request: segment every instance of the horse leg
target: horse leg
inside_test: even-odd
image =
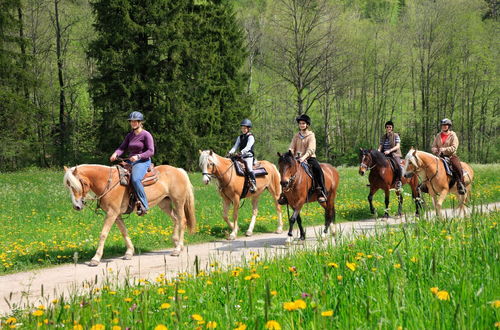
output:
[[[106,240],[110,230],[116,218],[117,217],[115,213],[111,212],[110,212],[106,214],[106,215],[103,227],[101,231],[99,243],[97,248],[96,253],[89,263],[89,266],[96,266],[99,264],[103,254],[104,246]]]
[[[285,242],[286,245],[289,245],[293,240],[293,226],[299,214],[300,210],[299,207],[298,209],[294,209],[294,211],[292,215],[289,219],[289,227],[288,236]]]
[[[236,239],[239,227],[238,226],[238,222],[239,202],[239,198],[235,198],[235,199],[233,202],[233,229],[228,239],[230,240],[234,240]]]
[[[222,216],[224,220],[228,225],[231,230],[233,230],[233,225],[229,220],[229,215],[228,217],[229,212],[229,208],[231,204],[231,201],[226,199],[227,198],[223,198],[223,212]]]
[[[441,191],[440,195],[436,195],[433,197],[434,201],[434,204],[436,212],[437,217],[442,218],[442,205],[448,193],[448,191],[446,190],[442,190],[444,191]]]
[[[397,189],[396,192],[396,194],[398,198],[398,215],[400,218],[402,214],[403,196],[403,190],[401,189]]]
[[[385,218],[389,218],[389,209],[390,195],[390,191],[387,187],[385,190],[384,188],[385,198],[385,205],[384,216]]]
[[[132,242],[129,236],[128,237],[128,232],[124,222],[120,215],[118,216],[115,221],[122,235],[126,245],[127,249],[123,258],[125,260],[131,260],[133,255],[134,255],[134,247]]]
[[[254,227],[255,225],[256,219],[258,212],[258,197],[254,197],[253,199],[252,197],[252,216],[250,224],[248,229],[245,235],[248,236],[246,237],[252,236]]]
[[[177,231],[176,235],[177,239],[176,245],[174,249],[171,254],[171,256],[179,256],[184,247],[183,241],[184,239],[184,235],[186,224],[186,218],[183,203],[176,203],[175,206],[173,213],[175,213],[175,217],[177,226]]]
[[[373,197],[375,193],[378,189],[379,188],[376,188],[370,187],[370,191],[368,197],[369,204],[370,208],[370,212],[372,215],[375,214],[375,208],[373,206]]]
[[[300,240],[304,241],[305,239],[306,234],[302,224],[302,220],[300,214],[300,212],[297,217],[297,223],[299,228],[300,234]]]
[[[418,182],[419,181],[415,182],[413,177],[411,180],[411,181],[408,182],[411,188],[412,192],[412,199],[414,200],[415,206],[416,209],[415,214],[417,217],[420,216],[420,209],[422,208],[421,201],[421,196],[420,196],[417,188]]]
[[[166,213],[172,220],[174,225],[172,237],[173,242],[175,247],[178,247],[180,242],[179,229],[180,222],[177,216],[173,211],[171,204],[171,200],[168,198],[166,198],[161,201],[158,205],[162,211]],[[175,250],[171,253],[171,256],[177,256],[180,254],[180,250],[176,252],[177,249],[173,249]]]
[[[275,184],[274,185],[272,181],[268,188],[273,197],[275,205],[276,210],[278,215],[277,214],[278,220],[278,226],[275,232],[276,234],[280,234],[284,231],[283,230],[282,209],[281,206],[278,202],[278,201],[280,194],[280,188],[276,189]],[[279,180],[275,183],[277,187],[280,187]]]
[[[329,197],[330,197],[327,203],[325,210],[325,222],[324,229],[321,236],[324,238],[328,235],[328,230],[335,221],[335,206],[333,198],[332,199],[330,195]],[[332,231],[332,235],[334,235],[333,229]]]

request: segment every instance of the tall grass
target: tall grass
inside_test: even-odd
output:
[[[88,260],[93,256],[102,225],[103,213],[95,214],[95,204],[90,204],[81,212],[77,212],[72,209],[69,193],[62,185],[63,172],[33,169],[14,173],[0,173],[0,274],[42,267],[55,264],[72,262],[75,251],[79,254],[81,260]],[[191,173],[190,178],[195,188],[196,212],[198,223],[198,233],[187,236],[187,244],[224,238],[228,227],[221,217],[221,199],[214,184],[206,186],[201,184],[201,173]],[[348,221],[373,217],[369,212],[366,198],[368,194],[367,177],[358,176],[357,168],[339,168],[340,176],[337,203],[337,221]],[[145,217],[129,216],[125,221],[137,252],[171,247],[172,222],[157,207]],[[474,165],[476,178],[473,203],[478,204],[500,200],[500,181],[497,174],[500,169],[500,165]],[[277,226],[277,216],[269,193],[265,193],[260,200],[259,214],[254,232],[273,232]],[[113,228],[106,243],[105,257],[122,254],[125,250],[121,235],[117,229]],[[302,213],[305,225],[319,224],[323,222],[323,210],[316,202],[305,206]],[[241,234],[247,229],[251,215],[251,202],[242,202],[239,215]],[[409,191],[409,187],[405,185],[404,213],[413,214],[415,210]],[[374,203],[380,214],[383,214],[383,192],[379,191],[375,196]],[[395,194],[391,194],[391,214],[395,214],[397,207]],[[446,205],[456,204],[456,200],[449,198]],[[284,212],[285,228],[287,224],[285,207]]]
[[[311,251],[293,251],[279,259],[270,259],[254,252],[244,266],[222,270],[214,263],[196,274],[179,274],[174,280],[159,276],[154,283],[142,280],[119,289],[111,282],[103,287],[90,287],[90,294],[53,301],[54,307],[39,306],[31,310],[15,312],[8,321],[28,328],[43,327],[111,328],[120,329],[132,328],[157,329],[199,328],[244,329],[280,328],[287,329],[343,329],[366,328],[401,329],[483,329],[497,327],[500,323],[500,287],[497,282],[500,271],[500,212],[495,212],[489,215],[476,215],[468,219],[449,219],[441,221],[420,220],[415,223],[390,227],[371,236],[341,242],[336,246],[324,244]],[[4,317],[2,322],[6,324],[8,318]]]

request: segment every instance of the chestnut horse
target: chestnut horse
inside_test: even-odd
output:
[[[369,183],[370,190],[368,198],[371,214],[375,214],[375,209],[372,202],[374,194],[380,189],[384,190],[385,196],[385,207],[384,216],[389,218],[389,205],[390,189],[395,187],[393,183],[394,173],[388,158],[382,153],[377,150],[368,150],[360,149],[360,162],[359,173],[362,177],[366,171],[370,170],[369,179]],[[422,206],[419,192],[417,188],[418,184],[418,178],[416,177],[409,179],[402,177],[401,179],[402,185],[409,184],[412,191],[412,197],[415,203],[416,211],[416,215],[419,216]],[[403,191],[396,190],[396,194],[398,197],[398,215],[402,216]]]
[[[278,164],[281,177],[281,184],[288,203],[294,211],[289,220],[289,229],[286,244],[290,244],[293,239],[293,226],[296,220],[299,227],[300,235],[300,240],[305,240],[305,232],[302,225],[302,220],[300,214],[303,205],[307,203],[317,201],[317,194],[315,188],[314,193],[310,194],[312,186],[312,180],[308,175],[298,160],[294,158],[292,153],[289,151],[284,154],[278,153],[279,159]],[[337,170],[330,164],[322,163],[320,165],[323,171],[325,180],[325,188],[327,196],[327,201],[321,204],[325,211],[325,223],[322,237],[326,236],[331,225],[335,220],[335,204],[336,192],[339,181],[339,175]]]
[[[429,193],[432,197],[434,206],[438,217],[442,217],[442,205],[446,197],[450,193],[456,194],[459,203],[458,208],[460,214],[466,215],[466,203],[470,200],[472,182],[474,177],[474,171],[468,164],[461,162],[463,170],[464,180],[466,191],[465,195],[458,194],[456,182],[450,189],[449,184],[451,179],[446,172],[442,160],[438,157],[426,152],[418,151],[412,147],[405,157],[404,176],[411,177],[415,173],[419,176],[422,183],[426,184]]]
[[[103,227],[100,236],[99,244],[95,256],[90,260],[89,266],[97,266],[103,254],[104,244],[112,225],[116,223],[125,241],[127,249],[123,259],[130,260],[134,253],[134,248],[121,215],[127,211],[129,200],[129,187],[120,185],[118,168],[101,165],[80,165],[70,168],[65,167],[64,184],[70,191],[74,209],[79,211],[83,209],[88,192],[91,191],[95,194],[100,206],[106,214]],[[186,223],[192,233],[195,229],[196,223],[193,188],[186,172],[182,169],[164,165],[155,167],[159,174],[159,180],[155,184],[145,187],[146,193],[150,207],[157,205],[174,220],[173,240],[176,247],[170,255],[178,256],[183,248],[184,231]]]
[[[202,171],[204,184],[208,184],[213,176],[218,180],[218,190],[223,202],[223,218],[230,228],[231,232],[228,238],[230,240],[236,239],[238,231],[238,215],[240,199],[243,191],[245,179],[243,176],[238,176],[232,160],[218,155],[211,150],[200,151],[199,165]],[[278,227],[275,233],[282,233],[282,215],[281,206],[277,201],[281,193],[280,176],[275,165],[262,159],[260,166],[265,168],[268,174],[264,176],[256,177],[256,183],[257,189],[254,193],[248,192],[245,198],[252,198],[252,218],[245,236],[252,236],[258,212],[258,203],[260,195],[267,189],[271,194],[275,202],[275,206],[278,214]],[[232,203],[233,207],[233,224],[229,220],[228,213]]]

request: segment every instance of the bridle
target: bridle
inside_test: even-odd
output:
[[[297,175],[299,171],[296,169],[294,174],[288,179],[287,183],[283,188],[283,192],[285,193],[290,191],[294,189],[297,177]],[[295,164],[295,169],[297,165],[298,164]],[[291,166],[287,167],[289,168],[293,167]]]
[[[363,156],[361,160],[360,166],[361,168],[365,168],[367,170],[371,170],[376,167],[376,164],[374,164],[374,165],[370,167],[370,166],[365,164],[363,161],[365,160],[366,156],[366,154],[361,155]]]
[[[232,179],[233,173],[231,171],[231,175],[228,181],[225,186],[221,186],[220,183],[220,179],[222,179],[230,169],[235,165],[232,161],[231,164],[221,175],[217,176],[214,174],[214,170],[211,171],[211,173],[206,172],[202,172],[202,175],[206,175],[209,179],[209,182],[213,177],[218,179],[218,183],[217,185],[219,190],[221,191],[227,187],[230,183]],[[208,171],[208,166],[210,166],[218,171],[217,167],[214,162],[210,161],[207,158],[207,169]]]
[[[81,178],[76,174],[78,179],[83,187],[82,192],[82,196],[81,198],[84,205],[86,204],[86,200],[91,201],[97,200],[97,208],[99,208],[100,200],[100,199],[106,195],[121,182],[120,181],[119,178],[112,186],[111,184],[113,180],[112,178],[113,174],[113,167],[110,167],[109,178],[108,178],[106,186],[103,192],[98,196],[86,198],[87,194],[90,189],[85,190],[85,188],[86,184],[83,183]]]
[[[436,168],[435,172],[430,178],[427,174],[427,169],[431,168],[429,167],[431,166],[424,166],[419,164],[419,160],[416,156],[416,155],[412,154],[410,158],[407,160],[408,164],[412,163],[415,167],[414,173],[415,172],[422,172],[416,170],[423,170],[425,174],[426,179],[421,183],[423,184],[429,182],[431,186],[431,187],[436,195],[439,195],[433,185],[432,180],[438,175],[439,171],[439,158],[435,157],[434,157],[436,161]]]

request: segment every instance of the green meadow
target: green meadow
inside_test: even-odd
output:
[[[337,247],[326,243],[317,247],[312,251],[289,249],[288,254],[279,259],[270,259],[253,252],[244,265],[231,266],[223,271],[215,262],[194,274],[181,273],[171,280],[161,275],[151,281],[140,279],[119,288],[110,280],[108,285],[91,287],[86,295],[55,299],[29,310],[17,311],[1,320],[5,326],[26,328],[119,329],[288,329],[490,329],[500,326],[500,287],[498,283],[500,246],[499,211],[486,215],[477,214],[467,219],[426,220],[390,227],[370,237],[362,236],[353,241],[339,237]]]
[[[10,273],[25,270],[72,262],[76,251],[80,261],[89,260],[94,254],[102,225],[103,213],[96,210],[95,202],[89,203],[83,211],[79,212],[73,210],[69,193],[62,184],[63,171],[30,169],[24,171],[9,173],[0,173],[0,254],[0,274]],[[221,216],[222,210],[220,197],[215,184],[202,185],[200,173],[191,173],[190,178],[195,188],[196,210],[198,229],[195,234],[186,236],[186,244],[220,239],[226,237],[228,229]],[[125,221],[137,253],[171,247],[172,221],[158,208],[154,208],[146,217],[128,216]],[[367,176],[361,177],[355,167],[341,168],[337,202],[337,222],[357,220],[373,217],[369,212],[367,198]],[[471,205],[477,205],[500,200],[500,181],[498,177],[500,165],[473,165],[476,174]],[[273,232],[277,226],[277,216],[270,194],[266,192],[262,197],[259,206],[259,214],[254,232]],[[113,228],[106,242],[105,257],[124,254],[125,247],[121,236],[117,228]],[[302,213],[305,225],[319,224],[323,222],[323,210],[316,202],[306,205]],[[240,235],[243,235],[248,226],[251,215],[251,204],[248,200],[240,205]],[[416,211],[411,198],[409,187],[405,185],[404,212],[411,215]],[[383,214],[383,192],[379,191],[374,198],[374,204],[379,214]],[[397,207],[396,195],[391,193],[391,215],[395,214]],[[456,200],[451,196],[446,203],[447,208],[456,204]],[[288,228],[286,206],[283,210],[284,220],[284,229]],[[427,207],[431,208],[431,203],[427,195]]]

